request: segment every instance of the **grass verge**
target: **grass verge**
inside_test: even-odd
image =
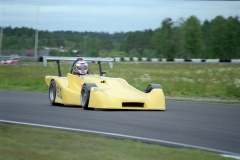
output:
[[[155,159],[160,160],[193,160],[222,160],[229,159],[216,154],[211,153],[199,150],[181,149],[169,148],[154,144],[148,144],[137,141],[116,139],[117,138],[108,138],[104,136],[74,132],[70,132],[61,130],[38,127],[16,125],[0,123],[0,155],[3,160],[22,160],[28,159],[41,160],[56,159],[60,160],[71,159],[100,160],[98,159],[111,160],[144,160],[149,159],[153,160]]]
[[[155,63],[146,64],[140,63],[114,63],[114,68],[110,69],[107,63],[102,66],[108,72],[106,76],[113,77],[120,77],[126,80],[131,85],[140,90],[145,90],[149,83],[157,83],[162,85],[166,96],[196,97],[226,99],[234,99],[240,101],[240,64],[191,64]],[[47,75],[57,75],[57,66],[55,62],[49,62],[46,68],[44,67],[42,62],[21,62],[17,65],[0,65],[0,89],[7,90],[30,91],[48,92],[48,88],[43,78]],[[62,76],[66,76],[70,69],[71,63],[67,63],[61,62]],[[90,64],[90,69],[95,73],[99,73],[97,64]]]

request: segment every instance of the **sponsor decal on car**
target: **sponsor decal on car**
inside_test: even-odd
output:
[[[60,86],[57,86],[57,97],[60,99],[62,99],[62,90]]]

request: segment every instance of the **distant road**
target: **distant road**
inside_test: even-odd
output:
[[[104,110],[99,110],[87,111],[77,107],[70,106],[54,107],[50,105],[47,93],[24,92],[4,91],[0,91],[0,120],[6,120],[40,124],[89,130],[114,133],[160,140],[191,145],[236,153],[240,155],[240,105],[196,102],[177,101],[169,100],[166,101],[167,111],[138,111]]]

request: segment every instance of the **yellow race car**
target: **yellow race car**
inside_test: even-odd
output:
[[[109,58],[89,58],[85,57],[81,58],[83,60],[87,62],[93,62],[99,65],[100,74],[93,74],[89,69],[89,73],[85,75],[77,75],[75,66],[80,58],[78,57],[64,57],[44,56],[43,59],[44,65],[46,66],[48,60],[53,60],[57,62],[58,70],[58,76],[46,76],[45,80],[49,88],[49,100],[52,105],[65,105],[63,104],[81,106],[84,110],[93,109],[120,109],[143,110],[165,110],[165,99],[161,84],[149,84],[144,92],[137,89],[132,86],[125,80],[121,78],[112,78],[103,76],[104,72],[102,70],[102,63],[109,63],[112,69],[114,60],[115,59]],[[63,60],[66,61],[73,61],[69,71],[66,78],[61,75],[60,63],[58,63]]]

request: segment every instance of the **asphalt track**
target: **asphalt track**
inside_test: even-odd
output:
[[[51,106],[49,102],[47,93],[24,92],[4,91],[0,91],[0,120],[21,122],[63,127],[94,131],[108,133],[113,133],[121,135],[127,135],[135,137],[143,137],[147,139],[153,139],[163,141],[209,148],[215,150],[219,150],[240,155],[240,105],[215,103],[193,102],[167,100],[166,103],[167,111],[145,111],[99,110],[87,111],[75,106]]]

